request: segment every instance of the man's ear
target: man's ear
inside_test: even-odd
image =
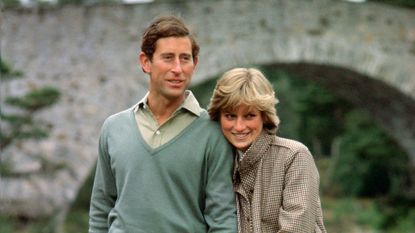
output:
[[[197,65],[199,61],[199,57],[198,56],[194,56],[196,57],[193,57],[193,61],[195,68],[196,66]]]
[[[142,52],[141,51],[139,55],[138,59],[139,57],[139,62],[141,66],[144,73],[149,73],[151,69],[150,66],[151,68],[151,62],[149,58]]]

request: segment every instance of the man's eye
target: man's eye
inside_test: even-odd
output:
[[[185,62],[187,62],[191,61],[191,57],[189,56],[185,56],[181,57],[181,60]]]

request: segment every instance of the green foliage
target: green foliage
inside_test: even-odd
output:
[[[277,107],[278,114],[281,119],[281,135],[297,139],[307,145],[316,156],[331,154],[333,140],[344,131],[344,114],[352,108],[351,104],[344,100],[335,96],[326,90],[311,82],[297,78],[285,72],[267,68],[261,68],[273,84],[276,94],[280,101],[280,103]]]
[[[1,81],[5,81],[22,77],[23,75],[24,74],[20,71],[16,70],[13,69],[0,58],[0,79]]]
[[[50,220],[46,219],[39,219],[35,220],[33,219],[22,217],[13,217],[2,215],[0,215],[0,232],[3,233],[55,233],[57,232],[52,229]]]
[[[314,84],[303,85],[306,83],[304,81],[302,85],[298,85],[298,80],[293,80],[292,91],[296,85],[298,90],[294,94],[293,111],[301,117],[300,126],[303,132],[302,136],[300,140],[310,145],[310,147],[316,146],[312,142],[318,140],[322,148],[321,153],[328,155],[331,153],[331,146],[333,141],[336,136],[342,133],[344,129],[343,120],[345,112],[350,108],[350,104],[343,100],[334,96],[327,91]],[[319,151],[315,151],[316,154]],[[311,148],[315,150],[316,148]]]
[[[13,174],[13,170],[12,170],[10,165],[9,163],[5,161],[1,161],[0,166],[0,174],[4,176],[11,176]],[[1,230],[0,232],[2,232]]]
[[[349,113],[346,118],[346,131],[341,137],[340,151],[341,155],[335,169],[336,171],[333,178],[334,182],[339,186],[343,194],[355,196],[394,196],[401,195],[406,190],[409,180],[409,158],[383,131],[379,129],[367,115],[360,111],[355,110]]]
[[[337,198],[323,197],[322,201],[325,224],[327,232],[354,232],[355,229],[358,232],[377,232],[383,219],[382,213],[378,211],[375,202],[377,200],[350,198],[349,197],[343,198]]]
[[[0,149],[3,149],[11,144],[14,140],[34,139],[38,139],[47,137],[50,126],[46,123],[39,120],[34,120],[33,116],[34,112],[54,104],[60,98],[60,92],[53,87],[47,86],[32,91],[21,97],[12,96],[6,97],[5,103],[12,109],[16,109],[19,111],[5,112],[3,108],[0,111],[0,118],[2,122],[2,129],[0,132]],[[11,80],[17,76],[23,76],[22,72],[14,70],[8,65],[1,60],[1,77],[7,80]]]
[[[380,221],[379,228],[389,232],[410,233],[414,232],[415,226],[415,199],[411,199],[400,197],[393,198],[381,199],[376,202],[376,206],[377,212],[382,213],[382,221]]]
[[[21,5],[19,0],[2,0],[2,2],[0,2],[0,7],[8,8],[12,8],[19,7]]]
[[[413,8],[415,7],[415,0],[370,0],[370,2],[375,2],[388,4],[398,6]]]
[[[411,208],[405,207],[404,208],[409,211],[405,214],[401,215],[396,213],[395,218],[396,224],[392,225],[388,227],[389,231],[390,232],[409,233],[413,233],[415,228],[415,206],[411,205],[413,206]]]
[[[25,96],[21,97],[9,97],[6,99],[6,103],[32,112],[51,105],[55,103],[58,99],[60,95],[60,92],[55,88],[50,86],[46,86],[41,88],[37,90],[32,91],[26,94]]]
[[[89,221],[89,216],[88,211],[85,211],[85,209],[75,209],[68,214],[64,228],[65,228],[65,232],[86,232],[88,231]]]
[[[58,0],[58,4],[61,5],[80,5],[84,4],[85,0]]]
[[[14,219],[10,218],[12,217],[4,216],[0,216],[0,232],[15,232],[14,229],[14,228],[11,223]]]
[[[41,122],[34,122],[32,118],[27,116],[9,115],[4,114],[0,111],[0,118],[4,123],[8,124],[8,127],[2,127],[2,131],[0,133],[0,149],[4,149],[6,146],[10,145],[12,141],[16,140],[20,140],[32,138],[44,138],[48,136],[48,126],[45,124],[41,124]]]

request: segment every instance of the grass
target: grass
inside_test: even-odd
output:
[[[88,211],[84,209],[75,209],[71,211],[70,211],[67,217],[64,228],[66,232],[70,233],[75,232],[87,232],[88,230],[88,222],[89,218],[88,215]]]
[[[326,197],[322,199],[324,219],[326,227],[328,232],[344,233],[361,232],[369,233],[382,232],[378,230],[379,222],[382,217],[381,213],[377,212],[375,208],[375,201],[370,199],[338,198],[334,198]]]

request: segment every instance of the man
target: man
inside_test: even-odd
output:
[[[187,89],[198,61],[199,46],[180,18],[169,16],[156,19],[144,32],[139,59],[143,71],[149,75],[149,91],[139,103],[131,108],[109,117],[103,125],[99,142],[99,156],[91,200],[89,232],[168,233],[236,232],[236,212],[231,180],[232,159],[230,147],[220,130],[218,125],[209,119],[207,112],[201,108],[192,93]]]

